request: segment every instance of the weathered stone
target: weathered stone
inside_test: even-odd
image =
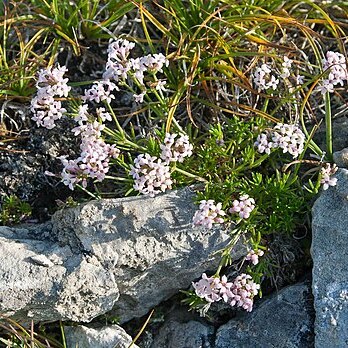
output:
[[[119,294],[117,286],[115,281],[110,273],[95,256],[86,257],[80,254],[73,254],[68,246],[62,247],[46,239],[41,241],[33,239],[30,230],[0,227],[0,312],[7,316],[13,316],[18,319],[31,318],[36,321],[51,321],[67,319],[77,321],[89,321],[94,317],[111,309]]]
[[[56,213],[52,220],[54,225],[53,230],[61,243],[69,244],[73,250],[80,250],[89,253],[102,261],[115,277],[121,295],[115,306],[114,315],[120,317],[121,323],[144,315],[153,307],[176,293],[181,289],[188,287],[193,280],[201,275],[205,270],[216,267],[219,257],[211,255],[227,243],[228,235],[220,229],[206,229],[192,228],[192,218],[197,207],[193,202],[194,195],[188,188],[152,198],[148,197],[134,197],[110,200],[94,201],[80,207]],[[245,253],[243,246],[237,246],[232,254],[236,259]]]
[[[215,348],[247,348],[251,347],[260,348],[309,348],[313,346],[313,325],[311,316],[312,306],[309,286],[302,283],[284,288],[277,294],[273,295],[256,306],[252,313],[241,313],[224,325],[219,328],[216,335]]]
[[[313,240],[311,249],[313,260],[313,292],[315,300],[316,319],[315,323],[316,345],[317,348],[326,348],[345,347],[348,343],[348,274],[345,262],[345,258],[348,254],[348,228],[348,170],[342,169],[336,173],[337,180],[337,186],[331,187],[327,190],[322,192],[320,196],[315,203],[313,209],[313,219],[312,223],[313,235]]]
[[[333,158],[338,167],[344,168],[348,168],[348,148],[344,148],[343,150],[339,151],[333,153]]]
[[[66,339],[67,347],[92,348],[128,348],[132,342],[132,338],[118,325],[111,325],[96,329],[79,325],[81,326],[67,327],[64,328]],[[131,346],[134,348],[139,348],[135,343]]]
[[[220,256],[212,254],[228,242],[229,236],[220,229],[210,229],[192,228],[192,217],[196,208],[193,202],[194,195],[188,188],[155,197],[134,197],[119,199],[95,201],[73,208],[60,211],[53,216],[51,223],[24,229],[1,227],[0,232],[0,313],[22,317],[31,316],[35,321],[56,320],[70,320],[87,322],[99,315],[106,313],[114,307],[112,314],[118,316],[122,322],[144,315],[153,307],[182,289],[186,288],[206,270],[216,268]],[[232,256],[236,259],[245,254],[244,246],[237,245]]]
[[[213,326],[209,326],[197,321],[192,320],[185,323],[180,322],[175,320],[171,320],[167,322],[161,328],[159,334],[155,338],[150,348],[209,348],[214,347],[210,344],[215,331]]]

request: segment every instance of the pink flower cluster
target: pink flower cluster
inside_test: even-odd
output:
[[[250,250],[247,255],[246,258],[247,261],[252,261],[250,262],[254,265],[257,265],[259,262],[259,257],[260,257],[264,255],[264,252],[262,250],[258,249],[259,250]]]
[[[293,61],[287,57],[285,56],[283,61],[281,71],[281,75],[279,75],[283,78],[287,78],[290,77],[290,70],[292,66]]]
[[[32,120],[36,122],[38,126],[42,126],[48,129],[51,129],[55,127],[55,121],[61,118],[66,111],[66,109],[62,107],[61,101],[55,100],[54,97],[67,97],[71,87],[67,85],[68,79],[63,77],[67,69],[65,66],[61,67],[59,65],[55,68],[49,67],[46,69],[41,69],[39,72],[38,80],[36,84],[37,90],[37,94],[31,101],[31,111],[33,114]]]
[[[167,189],[171,189],[172,181],[170,175],[171,175],[169,166],[170,162],[183,162],[184,158],[192,155],[193,146],[189,142],[188,136],[182,134],[178,139],[174,140],[179,134],[171,134],[167,133],[163,144],[159,145],[162,151],[160,158],[152,157],[148,154],[142,154],[137,157],[134,162],[134,166],[131,166],[130,176],[131,174],[135,180],[134,189],[144,194],[148,194],[152,197],[156,194],[163,192]]]
[[[334,175],[336,172],[338,168],[337,167],[334,163],[332,167],[331,166],[329,163],[326,163],[325,167],[321,168],[321,180],[320,182],[323,186],[323,190],[327,190],[329,187],[330,186],[336,186],[337,182],[337,178],[333,178],[332,175]]]
[[[259,67],[257,67],[255,71],[253,76],[253,80],[256,86],[261,90],[266,90],[271,89],[276,90],[279,83],[279,79],[276,78],[275,75],[272,75],[272,70],[269,65],[268,65],[264,63]]]
[[[93,84],[91,88],[87,90],[85,90],[85,96],[81,97],[84,102],[89,101],[94,101],[97,103],[99,103],[104,100],[111,104],[111,99],[115,99],[115,97],[112,93],[113,90],[118,91],[119,89],[116,84],[108,80],[105,80],[101,81],[97,81]]]
[[[221,279],[216,277],[208,277],[204,272],[201,279],[196,283],[192,283],[196,293],[199,297],[204,299],[210,303],[216,302],[222,300],[232,306],[241,307],[251,313],[253,306],[253,298],[257,295],[260,285],[253,282],[252,277],[246,274],[242,274],[236,278],[233,282],[228,282],[226,276],[222,276]]]
[[[167,163],[174,162],[178,162],[182,163],[185,157],[190,157],[192,154],[193,147],[190,143],[187,135],[181,135],[175,140],[178,134],[171,134],[167,133],[163,144],[159,145],[162,151],[161,154],[161,158]]]
[[[328,78],[323,80],[321,84],[318,89],[323,95],[327,92],[334,93],[334,86],[339,85],[343,86],[344,82],[348,80],[348,73],[346,59],[344,55],[340,53],[336,52],[328,51],[326,54],[326,58],[322,59],[323,69],[329,72]]]
[[[132,164],[130,173],[135,181],[133,188],[143,194],[153,197],[157,194],[171,188],[172,182],[170,175],[170,167],[160,159],[153,157],[146,153],[138,155],[134,162],[134,167]]]
[[[295,125],[288,124],[284,124],[278,123],[272,130],[265,133],[260,134],[254,144],[257,148],[258,152],[270,154],[271,148],[281,148],[284,154],[288,152],[294,157],[292,158],[297,158],[302,152],[304,147],[305,137],[303,133],[299,127]]]
[[[211,229],[214,223],[220,224],[224,222],[223,216],[227,215],[222,209],[222,203],[215,204],[215,200],[203,200],[200,202],[199,209],[195,213],[193,220],[193,226],[202,226]]]
[[[215,204],[215,200],[203,200],[200,202],[199,209],[195,213],[193,220],[193,226],[203,226],[210,229],[216,223],[220,224],[224,222],[223,216],[227,215],[222,209],[222,203]],[[242,195],[238,200],[233,200],[232,206],[229,210],[230,213],[238,213],[241,219],[245,219],[249,218],[250,214],[255,207],[255,201],[247,195]]]
[[[269,155],[271,153],[271,149],[274,148],[273,143],[270,139],[269,133],[263,133],[259,134],[255,143],[253,144],[256,146],[259,153],[265,153]]]
[[[256,86],[259,90],[265,90],[263,91],[271,90],[275,91],[279,86],[281,79],[285,79],[291,77],[291,70],[293,61],[286,56],[284,56],[282,64],[280,69],[273,69],[270,65],[265,63],[255,69],[253,76],[253,81]],[[295,75],[296,85],[303,84],[303,79],[304,77],[300,75]]]
[[[81,135],[82,140],[80,146],[81,154],[76,160],[68,160],[65,156],[61,156],[60,159],[64,167],[61,174],[63,183],[73,190],[75,185],[81,182],[83,187],[87,187],[87,179],[90,178],[100,181],[104,180],[106,174],[109,170],[109,164],[110,158],[117,158],[120,152],[115,145],[107,144],[101,137],[101,133],[105,126],[97,121],[88,122],[88,112],[86,106],[84,105],[80,107],[78,116],[75,120],[80,124],[72,130],[75,135]]]
[[[232,206],[229,210],[230,213],[238,213],[241,219],[248,219],[250,215],[250,213],[254,210],[255,206],[255,202],[253,198],[251,198],[247,195],[243,195],[238,199],[240,200],[234,200],[232,204]]]
[[[117,82],[121,79],[127,79],[128,76],[132,76],[137,79],[137,80],[141,86],[145,87],[144,79],[145,77],[145,71],[151,74],[155,74],[158,72],[162,72],[163,67],[169,65],[169,62],[162,53],[156,54],[150,54],[145,56],[134,58],[129,58],[130,51],[135,47],[135,44],[123,39],[119,39],[110,43],[108,49],[108,57],[106,65],[106,69],[103,75],[104,80],[114,80]],[[134,98],[137,103],[142,103],[146,90],[139,94],[134,94]],[[156,90],[165,90],[165,81],[159,79],[156,84]]]

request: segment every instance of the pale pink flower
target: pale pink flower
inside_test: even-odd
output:
[[[273,75],[271,74],[272,70],[270,66],[264,63],[259,67],[257,67],[253,75],[253,81],[257,88],[258,86],[259,90],[262,90],[272,89],[274,90],[276,89],[279,83],[279,79],[278,79]]]
[[[96,101],[94,102],[99,103],[102,101],[106,101],[110,104],[112,99],[115,99],[115,97],[112,93],[114,90],[118,92],[119,89],[116,84],[115,84],[109,80],[104,80],[100,81],[97,81],[93,84],[91,88],[87,90],[85,90],[85,94],[82,98],[83,102],[90,101]]]
[[[259,257],[263,256],[264,254],[265,253],[261,250],[259,249],[257,250],[250,250],[247,255],[246,258],[246,260],[251,261],[251,262],[253,265],[257,265],[259,262]]]
[[[48,96],[34,97],[31,101],[31,106],[30,110],[31,110],[34,116],[32,118],[38,125],[46,128],[51,129],[55,127],[55,121],[63,117],[63,116],[66,111],[66,109],[62,107],[62,105],[60,101],[54,99],[53,96],[47,95]]]
[[[45,69],[41,69],[39,72],[38,80],[36,84],[37,90],[37,94],[31,101],[31,107],[30,109],[33,114],[32,120],[36,122],[38,126],[42,126],[49,129],[55,128],[55,121],[61,118],[66,111],[62,106],[60,101],[54,99],[55,96],[62,97],[67,97],[71,87],[67,85],[68,79],[62,77],[67,70],[66,66],[60,67],[59,65],[55,68],[49,67]]]
[[[74,134],[76,135],[80,134],[82,140],[80,146],[80,156],[74,160],[68,160],[65,155],[60,158],[64,168],[61,175],[63,183],[73,190],[75,185],[81,182],[83,187],[86,187],[88,178],[96,179],[98,181],[103,181],[109,169],[109,162],[111,158],[117,158],[121,152],[113,145],[107,144],[101,137],[101,133],[105,126],[96,121],[92,123],[84,123],[80,121],[78,126],[73,129]]]
[[[302,152],[304,148],[305,136],[301,129],[297,125],[285,124],[278,123],[272,130],[269,130],[264,133],[260,134],[254,144],[257,148],[260,153],[266,152],[264,153],[270,154],[272,148],[281,148],[284,154],[288,152],[296,159]]]
[[[108,121],[112,121],[112,117],[109,112],[106,111],[105,108],[101,107],[102,108],[97,108],[96,111],[97,117],[103,122]]]
[[[138,94],[134,94],[133,97],[135,102],[138,103],[143,103],[145,94],[146,94],[146,91],[145,91],[141,93],[137,95]]]
[[[260,285],[255,283],[250,275],[244,274],[240,274],[242,275],[237,276],[233,283],[232,290],[232,295],[228,303],[232,306],[242,307],[244,309],[249,312],[251,312],[253,307],[253,300],[254,296],[258,294],[258,290],[260,289]]]
[[[197,282],[192,284],[197,296],[204,299],[209,303],[217,302],[222,299],[231,306],[243,307],[242,308],[250,312],[253,307],[253,298],[257,295],[261,285],[255,283],[250,275],[244,274],[238,275],[233,282],[228,282],[227,278],[225,275],[220,278],[216,277],[208,277],[204,272],[201,279]]]
[[[274,146],[273,142],[271,142],[267,133],[263,133],[259,134],[255,143],[254,142],[254,146],[256,146],[259,153],[265,153],[269,155],[271,153],[271,149],[275,147]]]
[[[56,68],[50,67],[45,68],[47,69],[41,69],[38,74],[38,79],[36,85],[38,91],[38,95],[40,99],[42,93],[43,97],[47,95],[54,96],[63,97],[67,97],[71,87],[67,85],[68,78],[63,78],[63,75],[69,70],[64,66],[60,67],[59,64]]]
[[[249,218],[251,212],[254,210],[255,206],[255,202],[253,198],[251,198],[247,195],[243,195],[238,199],[240,200],[234,200],[232,204],[232,206],[229,210],[230,213],[238,213],[240,217],[240,218],[245,219]]]
[[[296,83],[297,85],[301,85],[305,82],[304,81],[305,76],[301,75],[297,75],[296,78]]]
[[[320,85],[317,89],[323,94],[328,92],[330,93],[334,92],[334,86],[339,85],[343,86],[344,82],[348,80],[348,72],[346,60],[345,56],[342,53],[329,51],[326,54],[326,58],[322,59],[323,69],[329,72],[328,77],[322,81]]]
[[[283,149],[283,153],[289,152],[295,159],[302,153],[304,146],[305,138],[304,134],[299,127],[295,125],[285,124],[281,124],[279,123],[273,128],[272,135],[273,146]]]
[[[193,218],[193,226],[202,226],[211,229],[214,224],[222,224],[225,220],[221,217],[227,215],[222,209],[222,203],[215,204],[214,200],[202,200],[200,203],[199,210],[197,210]]]
[[[332,175],[334,175],[338,169],[338,168],[334,163],[332,166],[328,163],[326,163],[325,167],[321,168],[321,180],[320,182],[323,186],[323,190],[327,190],[330,186],[336,186],[337,182],[337,178],[333,178]]]
[[[203,298],[208,302],[212,303],[213,302],[219,301],[221,299],[220,292],[219,284],[220,282],[219,278],[213,277],[208,277],[204,272],[201,279],[196,283],[192,283],[193,286],[197,295],[201,298]]]
[[[134,161],[134,165],[131,165],[131,170],[129,174],[132,176],[135,182],[133,188],[143,194],[153,197],[157,194],[161,192],[165,192],[167,189],[171,189],[172,185],[171,175],[169,166],[156,157],[151,156],[148,154],[140,154]]]
[[[190,157],[192,154],[193,147],[189,140],[188,136],[184,135],[172,134],[166,133],[166,136],[164,140],[164,144],[160,144],[161,152],[161,157],[166,163],[175,162],[183,162],[186,157]]]

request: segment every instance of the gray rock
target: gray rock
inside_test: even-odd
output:
[[[209,348],[213,347],[211,343],[215,331],[213,326],[209,326],[197,321],[192,320],[185,323],[179,322],[174,319],[166,322],[163,327],[161,327],[159,334],[155,338],[150,348]]]
[[[193,202],[194,195],[188,188],[152,198],[148,197],[134,197],[110,200],[94,201],[80,207],[56,213],[52,220],[54,225],[53,230],[60,242],[71,246],[73,250],[77,249],[92,254],[106,266],[115,277],[120,293],[120,297],[114,307],[114,315],[119,316],[121,323],[146,314],[150,309],[189,285],[206,270],[216,267],[220,257],[211,255],[225,245],[230,237],[220,229],[211,230],[192,228],[192,218],[197,207]],[[245,252],[244,248],[240,245],[235,248],[232,256],[239,259]]]
[[[312,224],[313,234],[313,238],[311,251],[313,259],[313,291],[315,302],[316,318],[315,322],[316,348],[327,348],[344,347],[348,345],[348,274],[345,259],[348,253],[348,246],[347,242],[348,236],[348,170],[342,169],[337,172],[336,176],[338,180],[336,187],[330,187],[327,191],[323,191],[315,203],[313,209],[313,219]]]
[[[250,313],[241,313],[224,325],[219,328],[216,335],[215,348],[248,348],[252,347],[259,348],[308,348],[313,346],[312,333],[312,329],[313,325],[311,317],[312,306],[310,298],[310,291],[309,286],[302,283],[287,287],[283,289],[278,293],[265,300]]]
[[[51,321],[60,320],[89,321],[94,317],[111,309],[119,294],[116,282],[110,273],[95,256],[87,257],[80,254],[73,254],[69,247],[61,247],[47,239],[42,241],[33,239],[29,230],[4,227],[0,227],[0,312],[7,316],[12,316],[18,319],[31,318],[36,321]]]
[[[53,217],[50,225],[41,225],[24,229],[0,227],[0,312],[6,315],[21,317],[31,316],[35,321],[56,320],[69,320],[87,322],[100,315],[113,310],[110,314],[119,317],[121,323],[142,316],[159,303],[177,293],[179,289],[186,288],[205,271],[216,267],[220,256],[212,254],[228,243],[229,236],[220,229],[207,229],[192,228],[191,220],[196,207],[193,203],[194,194],[187,188],[152,198],[140,197],[95,201],[77,207],[57,212]],[[232,256],[236,259],[245,254],[244,246],[237,244]]]
[[[67,327],[64,328],[66,339],[67,346],[72,348],[76,347],[81,348],[128,348],[132,342],[132,338],[120,327],[117,325],[111,325],[96,329],[80,325],[81,326]],[[139,348],[136,344],[132,344],[132,348]]]
[[[344,168],[348,168],[348,148],[344,148],[343,150],[339,151],[333,153],[333,158],[338,167]]]

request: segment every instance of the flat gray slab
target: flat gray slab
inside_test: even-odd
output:
[[[246,313],[231,320],[226,324],[219,328],[216,335],[215,348],[309,348],[313,346],[313,341],[312,332],[313,328],[312,317],[313,313],[309,286],[305,284],[302,283],[290,286],[283,289],[277,294],[273,295],[258,306],[250,313]]]
[[[314,312],[310,286],[308,282],[289,286],[256,303],[254,310],[250,313],[238,310],[236,317],[230,320],[225,324],[217,328],[200,318],[194,317],[187,320],[188,314],[185,315],[184,309],[172,312],[164,323],[159,329],[159,333],[154,338],[149,348],[268,348],[312,348],[314,344],[313,330]]]
[[[318,348],[340,348],[348,346],[348,272],[347,268],[348,246],[348,171],[344,169],[340,169],[337,173],[337,186],[331,187],[326,191],[323,191],[315,203],[313,209],[313,219],[312,223],[313,237],[312,247],[311,251],[313,259],[313,291],[316,314],[315,327],[315,346]]]
[[[106,326],[99,328],[91,328],[81,325],[76,326],[66,327],[64,328],[66,339],[67,347],[75,348],[129,348],[132,342],[132,338],[118,325],[112,325]],[[132,348],[139,348],[136,344],[132,344]]]

